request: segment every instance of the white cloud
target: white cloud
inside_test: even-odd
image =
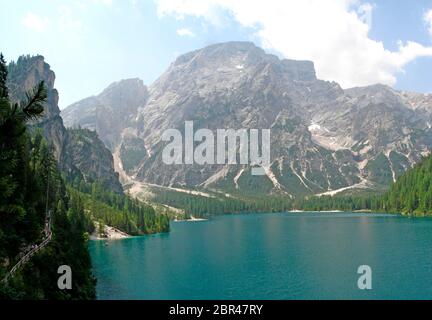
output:
[[[182,28],[177,30],[177,34],[182,37],[195,37],[195,33],[189,29],[187,28]]]
[[[79,31],[81,30],[83,25],[81,20],[78,18],[74,16],[73,12],[70,7],[69,7],[65,5],[59,7],[59,9],[58,24],[61,31],[69,31],[74,32]]]
[[[428,30],[432,37],[432,9],[431,9],[425,13],[424,18],[424,19],[428,26]]]
[[[28,28],[38,32],[42,32],[45,31],[50,21],[46,18],[41,17],[31,12],[27,12],[22,21],[23,25]]]
[[[410,62],[419,57],[426,56],[432,57],[432,47],[427,47],[414,42],[399,43],[398,49],[394,51],[389,50],[384,47],[383,43],[369,38],[369,33],[372,21],[373,6],[365,1],[357,0],[198,0],[157,0],[159,17],[172,16],[178,19],[182,19],[187,16],[201,17],[213,25],[229,16],[245,27],[253,27],[262,46],[266,48],[271,48],[279,52],[287,58],[296,59],[305,59],[314,61],[319,79],[338,81],[343,87],[361,86],[376,83],[392,85],[396,84],[396,75]]]
[[[56,26],[61,32],[68,31],[75,32],[81,30],[83,25],[81,20],[74,15],[73,10],[69,7],[65,5],[58,6],[58,14],[56,19],[49,20],[48,18],[45,18],[31,12],[26,13],[26,14],[22,20],[23,25],[30,29],[40,32],[46,31],[49,26]]]

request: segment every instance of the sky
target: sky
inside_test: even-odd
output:
[[[432,0],[196,0],[0,0],[0,49],[8,61],[15,60],[22,54],[42,54],[56,74],[56,86],[60,94],[60,108],[64,108],[76,101],[99,93],[111,83],[123,79],[139,77],[148,85],[158,78],[179,55],[215,43],[229,41],[250,41],[281,58],[285,58],[314,61],[319,79],[338,82],[345,88],[381,83],[392,86],[396,89],[432,93]]]

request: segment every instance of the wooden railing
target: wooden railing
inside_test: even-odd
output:
[[[48,245],[52,238],[51,221],[51,213],[49,210],[47,213],[44,231],[45,235],[44,239],[40,244],[35,246],[18,261],[2,280],[3,283],[7,283],[9,279],[31,259],[37,253]]]

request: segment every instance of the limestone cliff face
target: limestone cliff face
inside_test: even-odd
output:
[[[123,139],[116,145],[129,172],[138,180],[159,185],[215,189],[230,193],[251,194],[266,194],[279,193],[293,196],[331,193],[338,190],[385,187],[432,150],[432,96],[398,91],[386,86],[379,85],[343,90],[337,83],[318,80],[312,62],[280,59],[247,42],[230,42],[210,46],[181,56],[148,88],[148,96],[139,108],[126,111],[133,113],[126,115],[119,113],[119,123],[125,117],[129,119],[121,134]],[[251,177],[249,166],[200,165],[185,165],[167,166],[162,162],[161,155],[165,143],[160,139],[166,129],[183,129],[185,121],[194,121],[196,129],[205,128],[215,131],[219,129],[271,129],[271,164],[263,177]],[[89,125],[79,112],[71,112],[68,107],[64,114],[73,115],[71,123]],[[95,118],[90,123],[101,123],[97,111],[91,111]],[[109,127],[101,128],[95,127],[98,132],[107,132]],[[92,110],[100,108],[97,103],[90,103]],[[122,110],[126,110],[127,105],[123,105]]]
[[[16,62],[9,65],[9,70],[8,85],[11,97],[17,101],[21,101],[25,99],[25,94],[33,89],[39,82],[44,81],[47,89],[48,96],[48,100],[45,107],[43,118],[36,122],[32,123],[32,127],[37,127],[42,129],[45,137],[51,142],[54,148],[55,156],[59,162],[63,162],[65,148],[65,144],[67,140],[67,133],[60,115],[60,110],[58,106],[59,95],[57,91],[54,87],[55,79],[55,75],[48,64],[44,61],[44,57],[40,56],[21,56]]]
[[[91,181],[97,179],[103,180],[103,186],[121,194],[122,190],[118,177],[113,168],[113,161],[110,152],[104,146],[97,136],[89,133],[83,139],[84,134],[79,136],[74,132],[68,132],[63,123],[58,105],[59,95],[57,91],[54,87],[55,81],[55,75],[42,56],[21,56],[16,63],[12,62],[8,68],[9,73],[8,82],[11,98],[15,101],[21,101],[25,99],[25,94],[33,89],[39,82],[44,81],[46,86],[48,97],[43,116],[44,117],[30,124],[30,130],[41,129],[46,140],[53,146],[55,157],[59,164],[61,170],[70,176],[81,175],[87,180]]]
[[[113,157],[111,153],[99,138],[96,132],[85,129],[68,129],[68,135],[69,139],[68,143],[67,152],[75,167],[79,168],[81,174],[86,182],[92,183],[96,181],[103,186],[106,190],[110,190],[117,193],[122,193],[122,187],[119,181],[119,174],[113,170],[114,165],[113,161]]]
[[[146,103],[148,96],[147,88],[140,79],[127,79],[112,84],[97,96],[90,97],[75,103],[64,110],[61,114],[65,124],[68,128],[80,127],[92,130],[97,131],[101,139],[110,150],[115,151],[116,146],[120,145],[122,141],[124,131],[131,126],[135,119],[134,117],[137,113],[138,108]]]

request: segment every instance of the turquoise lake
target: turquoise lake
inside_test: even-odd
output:
[[[324,299],[432,299],[432,218],[417,219],[398,216],[342,213],[281,213],[277,214],[252,214],[219,216],[203,222],[171,222],[171,232],[167,234],[132,238],[118,241],[91,241],[90,248],[95,275],[98,280],[97,289],[98,299]],[[357,270],[360,265],[369,265],[372,269],[373,290],[362,291],[357,288],[358,277]]]

